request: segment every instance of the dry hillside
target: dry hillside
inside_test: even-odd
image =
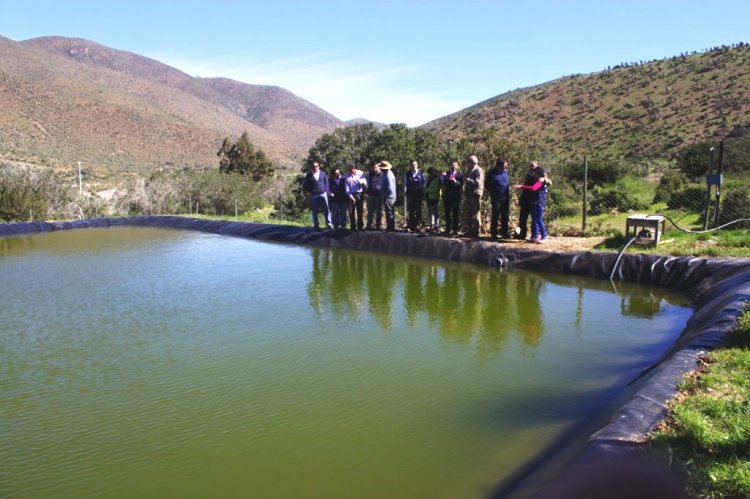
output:
[[[0,137],[0,158],[61,165],[82,161],[90,168],[103,174],[143,173],[162,166],[215,167],[217,151],[224,136],[240,136],[243,131],[280,166],[294,166],[320,135],[342,125],[334,116],[280,88],[246,84],[226,79],[195,78],[152,59],[102,46],[87,40],[53,37],[16,42],[0,36]]]
[[[750,123],[750,46],[743,43],[730,47],[720,47],[700,53],[684,54],[667,59],[644,63],[622,64],[597,73],[564,77],[544,84],[503,94],[423,126],[448,138],[458,138],[475,128],[494,128],[513,139],[526,140],[557,158],[580,158],[584,153],[633,159],[667,157],[683,144],[723,135],[735,125]]]

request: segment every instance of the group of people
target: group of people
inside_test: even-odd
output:
[[[508,160],[499,157],[494,166],[485,174],[475,155],[467,157],[467,172],[463,173],[458,161],[452,161],[449,169],[443,173],[430,166],[426,173],[420,169],[418,161],[413,160],[403,178],[406,210],[406,231],[417,232],[421,231],[423,201],[428,208],[428,232],[439,233],[439,203],[442,198],[445,217],[445,235],[458,235],[461,220],[460,209],[462,198],[465,206],[465,236],[478,239],[482,225],[480,202],[485,190],[490,193],[491,211],[490,234],[493,240],[510,238],[509,219],[511,192]],[[318,216],[323,215],[327,229],[345,230],[348,218],[350,230],[381,230],[383,215],[385,215],[385,232],[395,232],[396,178],[388,161],[379,161],[366,173],[358,169],[354,163],[349,163],[345,175],[336,167],[329,178],[318,162],[314,162],[305,179],[303,189],[310,197],[313,223],[316,230],[322,230]],[[536,161],[531,161],[522,185],[512,186],[520,191],[520,230],[518,238],[525,240],[528,234],[528,221],[531,216],[531,242],[542,243],[547,240],[547,230],[542,220],[550,181]],[[363,212],[365,199],[367,203],[367,222],[365,226]]]

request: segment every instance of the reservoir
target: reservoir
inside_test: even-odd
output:
[[[0,238],[0,496],[259,497],[437,498],[481,497],[572,430],[593,433],[629,384],[666,354],[693,312],[682,296],[662,290],[605,281],[359,252],[321,249],[194,232],[138,227],[62,231]]]

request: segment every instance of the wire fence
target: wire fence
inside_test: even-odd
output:
[[[612,183],[593,185],[553,178],[553,183],[548,192],[548,201],[543,215],[551,236],[584,236],[621,234],[625,232],[626,219],[635,214],[651,215],[663,213],[683,227],[699,230],[716,227],[729,221],[750,216],[750,177],[738,177],[724,180],[722,185],[686,181],[678,171],[664,171],[659,174],[643,178],[624,178]],[[286,213],[282,210],[275,213],[279,220],[311,225],[312,221],[309,208],[301,213]],[[520,211],[519,194],[511,189],[511,198],[509,214],[511,230],[518,228]],[[489,196],[486,192],[481,203],[482,231],[485,235],[490,233],[491,211]],[[405,230],[407,226],[407,216],[404,198],[400,194],[396,204],[396,229]],[[430,229],[427,205],[422,202],[420,231],[427,233]],[[445,230],[445,209],[442,200],[438,203],[439,231]],[[460,231],[465,231],[466,223],[465,203],[462,199],[460,211]],[[364,206],[364,220],[367,221],[367,202]],[[733,228],[749,228],[746,224],[738,224]],[[522,178],[513,178],[511,183],[521,183]],[[347,216],[347,227],[352,229]],[[381,229],[386,225],[383,217]]]

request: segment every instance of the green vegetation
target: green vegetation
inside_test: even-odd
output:
[[[222,145],[217,154],[220,158],[220,162],[219,170],[224,173],[235,173],[250,176],[255,183],[272,176],[274,171],[274,167],[263,151],[257,148],[251,143],[247,132],[244,132],[236,142],[232,143],[229,137],[224,139]]]
[[[695,497],[726,498],[750,497],[750,308],[742,314],[735,330],[729,333],[724,346],[704,356],[701,369],[686,377],[680,387],[680,394],[671,405],[669,416],[652,435],[651,447],[669,456],[675,467],[684,471],[688,479],[689,492]]]
[[[750,258],[750,230],[745,229],[737,230],[722,230],[700,234],[689,234],[672,229],[667,231],[657,246],[643,246],[639,245],[631,246],[629,251],[636,251],[645,253],[668,254],[682,256],[735,257]],[[616,230],[617,234],[603,242],[594,249],[602,250],[619,250],[625,245],[626,241],[622,233]],[[623,216],[622,227],[626,224]]]

